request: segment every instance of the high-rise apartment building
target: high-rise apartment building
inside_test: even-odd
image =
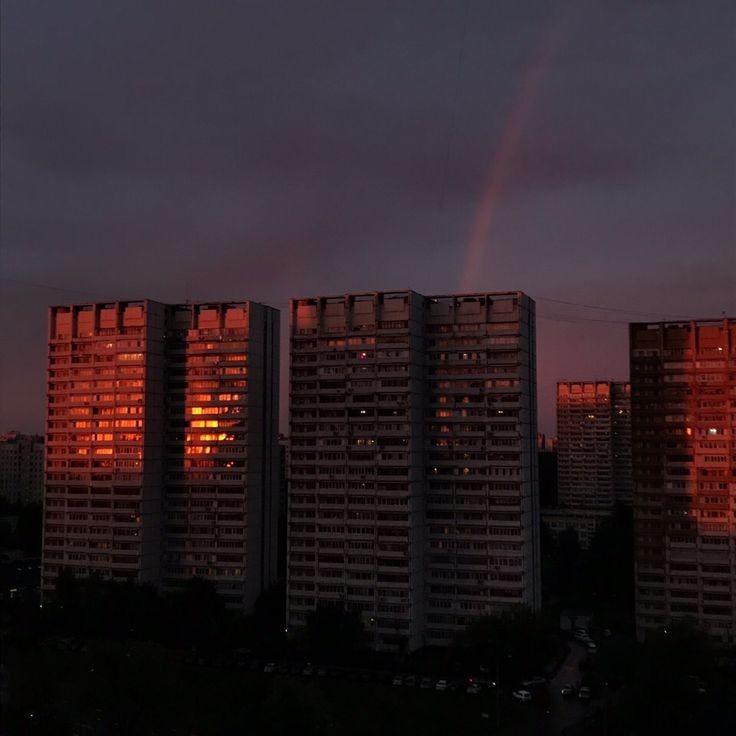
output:
[[[49,382],[43,566],[43,589],[52,590],[59,573],[66,568],[78,576],[98,575],[105,578],[174,586],[192,575],[211,579],[230,605],[247,608],[275,576],[275,517],[272,507],[277,482],[278,312],[253,302],[168,305],[147,300],[52,307],[49,315]]]
[[[610,510],[617,501],[626,502],[631,500],[630,397],[630,383],[604,381],[590,382],[558,382],[557,387],[558,459],[558,500],[562,506]]]
[[[42,501],[43,493],[44,463],[44,438],[33,435],[25,435],[15,431],[0,435],[0,499],[13,503],[38,503]]]
[[[580,545],[587,549],[598,524],[611,513],[616,503],[631,504],[631,488],[630,385],[623,382],[594,381],[590,382],[561,382],[557,383],[558,483],[558,507],[543,510],[543,519],[555,536],[565,529],[572,528],[577,532]]]
[[[718,640],[736,644],[736,319],[689,321],[630,325],[630,336],[636,580],[636,613],[639,636],[644,636],[647,630],[662,627],[676,619],[691,618]]]
[[[249,609],[259,594],[275,582],[279,479],[278,428],[279,333],[278,310],[251,302],[176,305],[168,308],[166,352],[165,492],[164,497],[163,586],[175,587],[193,575],[212,580],[221,596],[233,607]]]
[[[539,602],[534,303],[520,292],[428,298],[410,291],[296,299],[291,303],[291,365],[288,614],[289,626],[301,626],[318,603],[334,601],[360,612],[376,647],[448,643],[473,617],[521,602],[536,608]]]

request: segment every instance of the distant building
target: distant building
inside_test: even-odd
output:
[[[554,507],[544,507],[542,511],[542,519],[554,538],[558,539],[560,534],[568,529],[575,530],[579,546],[582,549],[588,549],[599,524],[611,514],[609,510]]]
[[[557,395],[559,503],[567,507],[611,509],[617,501],[631,500],[630,399],[630,383],[596,381],[592,382],[561,382],[557,384]]]
[[[558,471],[557,504],[552,509],[545,504],[542,516],[554,535],[567,528],[576,529],[581,547],[586,549],[599,522],[612,512],[616,503],[631,504],[631,475],[630,388],[629,383],[604,381],[590,382],[560,382],[557,386],[557,453]]]
[[[637,630],[640,636],[679,619],[693,619],[715,638],[725,643],[736,643],[736,318],[715,320],[637,324],[630,326]]]
[[[540,606],[536,430],[535,324],[533,300],[518,292],[427,297],[408,290],[291,300],[291,324],[288,618],[290,628],[303,626],[309,612],[322,602],[338,602],[359,612],[377,648],[447,644],[472,618],[518,604]]]
[[[49,315],[49,389],[43,565],[43,588],[51,591],[60,572],[176,587],[194,575],[211,580],[229,605],[245,609],[275,580],[278,458],[276,419],[278,408],[278,311],[252,302],[168,305],[147,300],[52,307]]]
[[[557,442],[556,438],[549,438],[538,448],[539,486],[539,492],[540,504],[543,509],[548,508],[556,507],[558,503],[558,475]]]
[[[0,435],[0,499],[14,504],[41,503],[43,496],[44,470],[44,437],[11,432]]]

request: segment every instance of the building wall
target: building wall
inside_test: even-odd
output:
[[[427,563],[427,642],[434,644],[449,643],[472,618],[518,604],[539,606],[538,493],[534,313],[534,302],[519,293],[429,297],[425,314],[428,336],[428,368],[429,404],[427,408],[429,449],[427,461],[428,492],[427,503],[428,546]]]
[[[301,626],[318,602],[335,601],[360,612],[376,646],[399,646],[403,640],[414,646],[421,644],[423,552],[422,381],[422,297],[412,292],[292,300],[291,307],[290,433],[288,577],[288,625]]]
[[[541,511],[542,520],[549,530],[553,538],[558,539],[561,533],[571,528],[576,532],[579,545],[581,549],[588,549],[599,524],[609,516],[609,511],[586,509],[546,508]]]
[[[611,382],[612,432],[613,493],[615,501],[631,507],[633,501],[633,490],[631,450],[631,387],[629,382]]]
[[[590,382],[559,382],[557,386],[558,460],[558,508],[544,509],[543,518],[555,536],[565,528],[572,528],[579,532],[579,541],[582,548],[587,548],[592,537],[591,531],[611,511],[616,502],[631,504],[631,439],[630,416],[630,383],[591,380]]]
[[[38,503],[42,501],[43,493],[44,461],[44,442],[43,437],[25,435],[15,432],[10,432],[0,436],[0,498],[11,503]]]
[[[632,405],[632,447],[634,496],[637,628],[640,635],[678,619],[694,619],[717,640],[736,643],[736,365],[736,319],[630,325]]]
[[[321,601],[337,601],[360,611],[376,647],[447,643],[472,617],[518,603],[539,606],[539,576],[534,317],[533,301],[517,293],[426,298],[411,291],[293,300],[291,308],[291,443],[289,521],[288,617],[290,626],[304,625],[308,613]]]
[[[163,398],[162,373],[165,306],[148,301],[54,307],[50,309],[46,473],[44,505],[43,588],[51,591],[61,570],[66,569],[78,576],[98,574],[106,578],[158,583],[160,572],[160,548]]]
[[[275,578],[275,509],[271,506],[277,495],[277,380],[278,312],[254,303],[173,305],[144,301],[51,308],[50,319],[47,485],[44,514],[44,589],[52,590],[59,570],[66,568],[79,576],[98,574],[105,578],[160,583],[171,589],[194,575],[210,579],[229,605],[247,610]]]
[[[173,588],[195,575],[212,581],[228,605],[249,610],[260,593],[272,584],[275,549],[273,500],[277,494],[272,460],[277,434],[274,420],[278,410],[273,350],[278,343],[276,311],[252,302],[177,305],[170,308],[167,334],[168,418],[167,441],[168,452],[166,501],[165,586]]]

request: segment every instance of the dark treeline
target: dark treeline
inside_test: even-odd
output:
[[[42,536],[42,505],[38,503],[12,503],[0,499],[0,516],[6,519],[0,518],[0,549],[19,550],[28,557],[36,558],[41,556]]]
[[[634,559],[633,516],[630,508],[618,505],[613,513],[599,524],[587,551],[580,548],[576,532],[572,529],[564,530],[555,541],[544,524],[541,528],[541,540],[543,597],[549,607],[557,610],[569,608],[589,611],[600,625],[632,633],[634,628]]]

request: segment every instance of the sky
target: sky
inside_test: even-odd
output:
[[[252,1],[128,0],[124,2],[8,0],[2,1],[0,319],[0,430],[42,431],[44,422],[47,312],[48,305],[144,297],[162,301],[254,299],[283,309],[283,335],[289,297],[410,288],[425,294],[521,289],[537,300],[540,431],[555,433],[554,389],[557,380],[628,378],[628,321],[736,316],[736,4],[729,0],[573,0],[569,2],[488,0]]]

